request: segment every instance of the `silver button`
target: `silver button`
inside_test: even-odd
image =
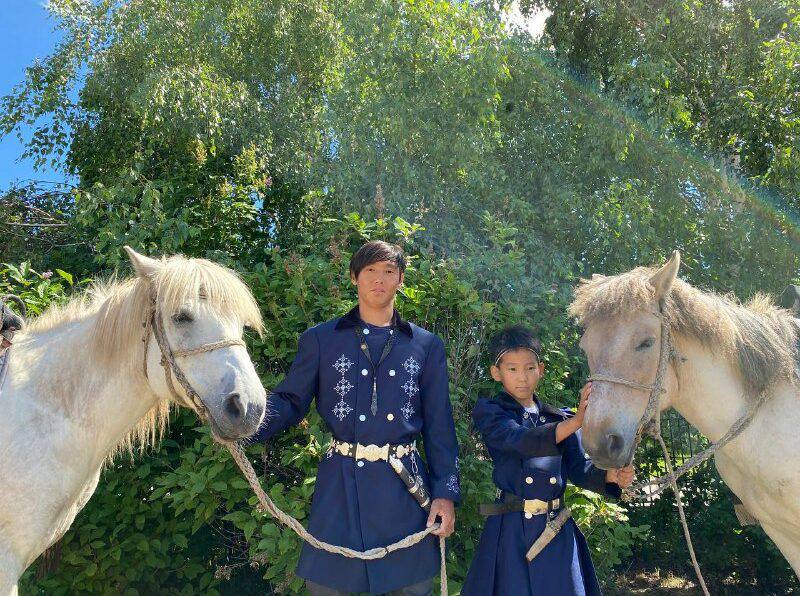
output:
[[[523,418],[527,419],[528,417],[529,419],[529,414],[528,412],[524,412],[523,414]]]
[[[363,467],[364,465],[364,461],[359,460],[357,463],[358,467]]]
[[[557,513],[555,511],[551,511],[549,514],[550,518],[553,519],[557,516]]]
[[[366,416],[363,414],[362,413],[359,417],[360,422],[361,421],[365,421],[366,420]]]
[[[387,420],[392,421],[394,419],[394,415],[392,413],[388,413],[390,414],[387,414]]]
[[[364,335],[368,335],[370,333],[369,329],[365,328],[364,327],[363,332]]]
[[[540,416],[539,419],[540,422],[545,422],[545,420],[546,420],[544,416]]]
[[[527,519],[531,519],[533,516],[534,515],[530,512],[525,512],[525,518]]]
[[[550,477],[549,481],[551,484],[555,484],[557,483],[557,479],[554,477]]]
[[[393,329],[390,329],[389,332],[391,336],[393,333]]]
[[[391,376],[395,376],[396,372],[394,369],[390,369],[392,370],[389,370],[389,375]]]
[[[529,476],[527,478],[526,476],[525,482],[528,484],[532,484],[533,482],[533,478]]]
[[[366,369],[362,369],[361,373],[363,376],[367,376],[368,374],[368,370]]]
[[[590,457],[588,453],[584,453],[584,458],[588,460],[589,458],[590,460]]]

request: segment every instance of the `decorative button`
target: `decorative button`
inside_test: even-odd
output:
[[[590,460],[590,457],[588,453],[584,453],[584,458],[588,460],[589,458]]]
[[[533,478],[529,476],[527,478],[526,476],[525,482],[528,484],[532,484],[533,482]]]
[[[540,416],[539,419],[540,422],[545,422],[545,420],[546,420],[544,416]]]
[[[554,477],[550,477],[549,481],[551,484],[555,484],[557,483],[557,479]]]
[[[530,512],[525,512],[525,518],[527,519],[531,519],[533,516],[534,515]]]
[[[363,467],[364,465],[364,461],[359,460],[357,463],[358,467]]]
[[[554,511],[552,511],[549,513],[549,517],[552,519],[554,519],[557,515],[558,514]]]
[[[396,375],[396,371],[393,369],[389,370],[389,376],[394,376]]]
[[[388,413],[390,414],[387,414],[387,420],[392,421],[394,419],[394,415],[392,413]]]
[[[393,329],[390,329],[389,332],[391,336],[393,333]]]
[[[361,373],[363,376],[367,376],[368,374],[368,370],[366,369],[362,369]]]
[[[364,327],[363,332],[364,335],[368,335],[370,333],[369,329],[365,328]]]
[[[361,421],[365,421],[366,420],[366,416],[363,414],[362,413],[359,417],[360,422]]]
[[[528,412],[524,412],[523,414],[523,418],[527,419],[528,417],[529,419],[529,414]]]

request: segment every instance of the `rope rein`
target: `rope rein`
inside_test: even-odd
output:
[[[315,548],[331,553],[362,560],[373,560],[386,557],[390,553],[416,545],[441,526],[438,522],[422,530],[386,546],[372,548],[364,551],[360,551],[322,541],[310,534],[299,521],[283,511],[275,504],[263,489],[251,462],[247,457],[242,446],[238,443],[227,443],[226,447],[252,489],[259,500],[259,509],[269,514]],[[207,409],[175,360],[176,357],[184,357],[208,352],[222,348],[237,345],[246,346],[241,339],[228,339],[181,351],[173,351],[167,339],[163,326],[163,321],[157,307],[157,300],[155,294],[151,292],[151,302],[149,315],[144,324],[144,376],[148,379],[147,362],[150,332],[154,335],[161,354],[160,363],[164,370],[169,391],[176,400],[194,410],[204,422],[208,417]],[[439,539],[440,561],[440,587],[442,596],[448,596],[446,561],[446,539],[441,535]],[[172,379],[173,375],[184,391],[189,401],[177,392]]]
[[[630,459],[629,466],[645,431],[655,438],[661,446],[668,473],[653,480],[640,481],[623,490],[623,500],[642,500],[659,495],[668,487],[673,487],[680,520],[692,563],[702,591],[706,596],[710,596],[696,557],[685,514],[677,479],[711,457],[746,429],[769,394],[769,387],[765,388],[758,397],[719,440],[713,443],[703,451],[692,456],[675,470],[661,432],[661,419],[659,406],[661,394],[666,392],[664,382],[670,357],[676,353],[672,343],[668,319],[663,315],[663,302],[658,313],[653,313],[661,320],[661,334],[659,360],[655,378],[651,386],[604,374],[594,374],[589,377],[589,381],[607,382],[649,391],[648,403],[638,424]],[[647,487],[651,489],[646,492],[640,492]]]

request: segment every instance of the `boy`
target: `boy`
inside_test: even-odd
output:
[[[565,517],[563,497],[567,479],[578,486],[615,498],[633,481],[633,468],[604,471],[594,467],[582,448],[579,432],[591,389],[590,383],[581,390],[580,404],[575,415],[540,402],[535,391],[545,369],[540,360],[541,344],[525,327],[508,327],[490,340],[490,349],[494,364],[490,370],[493,379],[501,383],[504,389],[495,398],[478,400],[473,410],[474,425],[482,435],[494,464],[493,479],[499,490],[497,502],[481,508],[487,520],[461,595],[499,596],[601,594],[585,539],[570,517],[547,543],[549,532],[543,536],[546,524]],[[535,542],[538,552],[529,562],[529,551]]]
[[[455,521],[454,505],[460,498],[456,434],[449,397],[447,366],[443,342],[438,336],[402,319],[394,308],[395,294],[404,280],[405,258],[400,248],[377,240],[363,245],[350,259],[351,282],[357,286],[358,305],[345,315],[309,329],[299,338],[298,353],[287,375],[268,398],[266,421],[254,438],[264,442],[285,428],[301,421],[315,396],[318,411],[335,439],[319,466],[308,528],[316,538],[360,551],[389,544],[433,524],[438,516],[442,526],[433,533],[446,537],[452,533]],[[415,546],[393,552],[383,558],[367,561],[331,554],[304,544],[297,569],[313,596],[333,596],[356,592],[385,593],[408,596],[424,596],[432,594],[432,578],[439,570],[438,540],[430,535]],[[411,477],[422,483],[431,499],[430,515],[426,513],[388,462],[389,456],[398,457]],[[416,440],[422,434],[428,466],[417,453]]]

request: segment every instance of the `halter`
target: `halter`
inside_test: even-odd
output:
[[[151,330],[161,353],[160,363],[164,370],[168,388],[172,396],[179,402],[193,409],[204,420],[208,415],[207,408],[189,382],[182,370],[174,359],[178,357],[185,357],[204,353],[231,346],[246,346],[242,339],[227,339],[202,345],[191,349],[173,351],[167,339],[163,324],[163,316],[157,307],[157,298],[155,292],[151,287],[150,298],[150,311],[144,324],[143,349],[143,370],[145,378],[148,378],[147,360],[149,345],[149,338]],[[188,400],[179,394],[175,387],[172,379],[173,375],[183,389]]]
[[[658,365],[654,382],[648,385],[622,378],[599,373],[590,376],[588,380],[592,382],[604,382],[617,384],[649,392],[648,402],[644,412],[637,425],[634,441],[634,447],[631,451],[630,457],[626,465],[631,464],[644,430],[649,427],[651,433],[657,432],[656,425],[660,422],[658,413],[661,394],[666,392],[663,385],[669,359],[673,351],[668,320],[663,316],[663,302],[657,313],[652,313],[660,319],[661,333]]]

